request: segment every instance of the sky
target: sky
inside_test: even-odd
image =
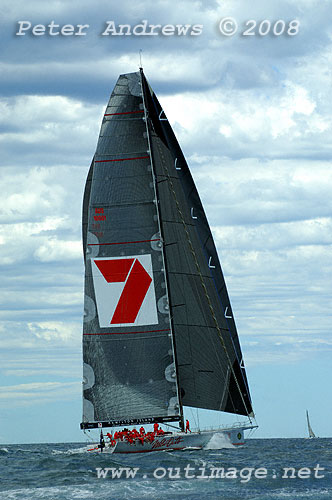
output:
[[[253,437],[306,437],[305,409],[309,410],[312,426],[318,437],[331,436],[332,397],[330,380],[332,375],[331,294],[332,258],[332,176],[331,155],[332,65],[330,3],[324,0],[291,0],[266,3],[262,0],[184,0],[175,3],[170,0],[74,1],[2,0],[0,10],[0,200],[0,261],[1,275],[0,346],[0,443],[82,441],[79,425],[81,418],[83,267],[81,236],[81,212],[84,183],[96,145],[103,111],[119,74],[138,70],[141,48],[145,74],[161,103],[186,156],[213,231],[238,328],[259,429]],[[134,27],[146,20],[148,24],[202,26],[200,35],[102,35],[109,21]],[[18,36],[19,20],[47,26],[52,20],[61,26],[87,24],[86,35],[32,34],[31,29]],[[232,36],[222,35],[219,24],[226,16],[235,19],[239,30]],[[285,25],[285,34],[273,35],[273,27],[277,31]],[[252,25],[253,35],[242,35]],[[200,424],[210,423],[204,413]],[[270,20],[270,33],[259,35],[267,28]]]

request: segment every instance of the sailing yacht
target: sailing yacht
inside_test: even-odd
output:
[[[235,445],[244,444],[244,430],[256,428],[244,363],[231,305],[216,249],[204,210],[185,158],[164,112],[140,67],[138,72],[120,75],[109,100],[102,122],[97,148],[88,173],[83,200],[83,246],[85,266],[85,287],[83,337],[83,417],[81,425],[82,430],[114,428],[152,424],[164,424],[173,430],[151,440],[118,440],[112,447],[112,452],[121,453],[204,447],[217,431]],[[206,431],[185,432],[183,407],[215,410],[246,417],[246,422],[227,427]]]
[[[312,429],[311,425],[310,424],[308,410],[306,410],[307,425],[308,429],[308,437],[311,438],[315,438],[317,437]]]

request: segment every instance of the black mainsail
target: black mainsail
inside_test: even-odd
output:
[[[198,194],[185,159],[165,114],[141,71],[119,76],[105,112],[96,151],[87,178],[83,204],[83,244],[85,263],[85,313],[83,331],[83,428],[126,425],[141,423],[178,421],[183,428],[182,405],[223,411],[246,416],[252,416],[251,400],[238,337],[226,286],[209,226]]]

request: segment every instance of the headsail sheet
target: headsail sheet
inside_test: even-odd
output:
[[[157,421],[180,420],[180,412],[165,271],[163,249],[153,173],[148,146],[148,142],[139,73],[120,75],[109,101],[103,120],[96,152],[88,175],[83,204],[83,243],[85,259],[85,313],[83,331],[83,428]]]

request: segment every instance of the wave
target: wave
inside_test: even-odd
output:
[[[208,450],[219,449],[228,448],[228,449],[232,448],[236,448],[230,441],[230,439],[223,433],[215,433],[207,444],[206,446],[205,444],[204,450]]]
[[[86,445],[85,446],[77,448],[75,448],[67,450],[54,450],[53,448],[52,453],[54,455],[73,455],[77,454],[88,453],[90,449],[94,447],[96,445],[90,445],[92,446]]]

